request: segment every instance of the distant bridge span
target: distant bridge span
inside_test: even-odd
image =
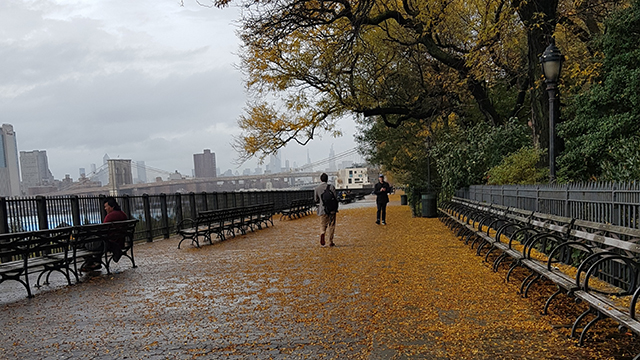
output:
[[[130,184],[120,185],[116,188],[112,187],[111,184],[99,187],[87,187],[73,186],[60,192],[50,195],[69,195],[74,194],[78,195],[117,194],[127,194],[131,195],[154,194],[164,193],[169,194],[177,192],[230,191],[248,189],[266,189],[266,183],[271,182],[274,189],[296,187],[296,179],[304,178],[311,179],[310,183],[317,183],[322,172],[317,172],[288,172],[253,175],[231,176],[211,178],[191,178],[178,180],[160,181],[149,183]],[[337,172],[326,172],[330,177],[337,176]]]

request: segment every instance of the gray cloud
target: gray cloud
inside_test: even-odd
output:
[[[63,0],[54,3],[49,1],[2,0],[0,7],[0,122],[13,124],[17,134],[19,150],[47,150],[51,169],[56,179],[68,174],[75,178],[79,167],[88,168],[91,163],[101,164],[103,155],[141,160],[154,167],[191,175],[192,154],[208,148],[215,152],[221,169],[235,168],[233,161],[237,156],[230,147],[231,137],[239,133],[236,122],[246,101],[242,75],[233,65],[238,44],[231,25],[237,13],[234,9],[219,10],[190,6],[182,8],[175,2],[159,3],[152,1],[97,1],[86,4]],[[311,144],[313,161],[326,157],[332,140]],[[306,159],[306,149],[293,147],[284,151],[285,157],[302,164]],[[353,147],[353,141],[348,137],[336,141],[336,153]],[[255,167],[254,161],[242,167]]]

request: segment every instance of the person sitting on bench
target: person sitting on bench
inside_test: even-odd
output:
[[[104,223],[129,220],[127,216],[121,209],[114,197],[108,197],[103,200],[104,208],[107,214],[103,222]],[[107,240],[107,249],[105,250],[112,252],[114,262],[118,262],[122,255],[122,249],[124,246],[124,238],[116,238]],[[100,269],[101,267],[100,256],[94,257],[86,258],[81,270],[83,272],[87,272]],[[86,244],[85,247],[89,250],[104,251],[104,244],[101,240],[95,242]]]

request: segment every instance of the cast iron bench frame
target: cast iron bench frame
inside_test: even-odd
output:
[[[440,208],[441,219],[468,243],[477,244],[477,254],[480,255],[483,248],[489,246],[485,259],[495,250],[502,252],[494,259],[493,270],[497,271],[502,261],[509,258],[512,262],[507,275],[507,282],[513,270],[519,266],[529,269],[532,273],[525,278],[520,287],[520,293],[525,297],[533,284],[543,277],[554,283],[558,289],[545,303],[544,310],[545,314],[551,302],[557,295],[563,293],[581,300],[589,305],[589,309],[578,317],[572,326],[571,335],[575,336],[581,322],[590,314],[596,315],[581,331],[579,345],[583,344],[588,330],[598,321],[608,317],[640,336],[640,321],[637,317],[635,308],[640,296],[640,267],[637,261],[640,254],[640,230],[567,218],[519,209],[481,203],[465,199],[455,198]],[[590,285],[605,266],[618,268],[619,273],[626,272],[628,280],[614,279],[616,291],[599,290]],[[567,265],[576,264],[576,277],[570,277],[557,267],[560,263]],[[621,308],[615,304],[611,296],[621,297],[630,296],[629,308]],[[531,257],[534,249],[547,255],[547,262]],[[519,244],[522,248],[516,251],[515,244]]]
[[[53,272],[58,272],[65,276],[68,284],[72,284],[71,280],[72,274],[79,283],[79,276],[78,265],[83,262],[84,256],[90,255],[94,256],[98,255],[102,258],[101,262],[110,274],[109,266],[112,260],[112,254],[107,251],[91,251],[84,248],[85,243],[99,241],[107,242],[114,237],[124,237],[126,246],[122,249],[123,256],[128,258],[136,268],[133,253],[133,237],[138,220],[127,220],[127,221],[90,225],[13,233],[0,234],[0,258],[10,260],[0,263],[0,283],[10,280],[18,281],[26,288],[29,299],[33,297],[29,275],[38,274],[35,286],[40,287],[42,278],[46,275],[42,285],[48,285],[50,276]]]
[[[311,214],[316,206],[316,204],[313,198],[309,198],[305,199],[296,199],[291,201],[288,208],[281,210],[281,216],[280,220],[283,220],[283,218],[288,217],[289,219],[298,218]]]
[[[229,236],[235,237],[237,231],[244,235],[248,229],[255,232],[255,228],[260,229],[273,225],[274,203],[268,203],[239,207],[199,212],[195,219],[187,218],[179,222],[176,226],[176,233],[181,236],[178,246],[178,250],[184,240],[190,240],[195,247],[200,247],[200,238],[207,241],[212,245],[214,236],[223,241]]]

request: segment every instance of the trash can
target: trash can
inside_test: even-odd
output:
[[[435,193],[431,193],[427,194],[422,194],[422,217],[433,218],[437,217],[437,198]]]
[[[407,195],[401,195],[401,205],[407,205],[408,201],[407,200]]]

